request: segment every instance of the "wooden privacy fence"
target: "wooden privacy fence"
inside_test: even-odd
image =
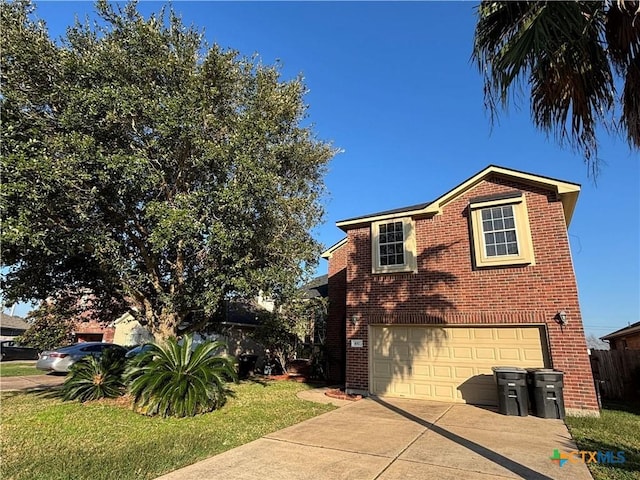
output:
[[[619,399],[638,400],[640,397],[640,350],[591,350],[590,358],[594,379],[602,397],[608,399]]]

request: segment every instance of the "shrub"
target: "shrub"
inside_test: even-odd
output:
[[[62,387],[62,400],[78,400],[82,402],[104,398],[113,398],[123,395],[126,390],[123,378],[126,363],[123,353],[109,349],[105,351],[100,358],[89,356],[82,358],[71,367],[70,372]]]
[[[193,341],[192,336],[187,335],[181,346],[173,337],[162,345],[154,343],[150,349],[134,358],[126,374],[130,392],[134,398],[134,408],[147,415],[155,415],[183,417],[209,412],[223,405],[230,391],[226,387],[227,380],[237,380],[235,365],[230,357],[214,354],[227,346],[222,342],[205,342],[192,349]]]
[[[49,350],[73,343],[73,336],[74,322],[64,315],[58,306],[44,303],[39,307],[28,314],[27,320],[30,324],[29,328],[20,336],[16,340],[21,344],[35,348],[39,351]]]

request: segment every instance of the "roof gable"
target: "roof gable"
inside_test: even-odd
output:
[[[345,237],[330,247],[325,251],[321,254],[321,258],[330,259],[334,252],[347,243],[349,237]]]
[[[568,226],[571,220],[581,185],[552,178],[519,171],[494,165],[490,165],[447,192],[432,202],[370,214],[365,216],[338,221],[336,225],[345,231],[354,226],[375,221],[384,220],[401,216],[427,216],[441,214],[444,206],[451,202],[487,178],[493,175],[518,181],[524,183],[544,187],[556,192],[563,204],[566,224]],[[338,247],[338,243],[330,250]]]

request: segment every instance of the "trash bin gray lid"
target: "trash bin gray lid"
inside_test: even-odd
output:
[[[506,366],[498,366],[496,367],[492,367],[492,371],[497,372],[507,372],[522,373],[526,373],[526,370],[522,368],[518,367]]]
[[[560,375],[560,376],[564,375],[564,372],[558,370],[552,369],[535,369],[530,372],[535,375],[538,374],[542,375],[547,374],[551,374]]]

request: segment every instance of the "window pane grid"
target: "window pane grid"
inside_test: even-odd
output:
[[[489,257],[512,255],[519,255],[513,208],[511,205],[505,206],[483,209],[481,213],[485,247],[485,253]]]
[[[392,222],[379,225],[379,233],[378,242],[380,266],[399,265],[405,265],[404,254],[404,233],[403,222]]]

